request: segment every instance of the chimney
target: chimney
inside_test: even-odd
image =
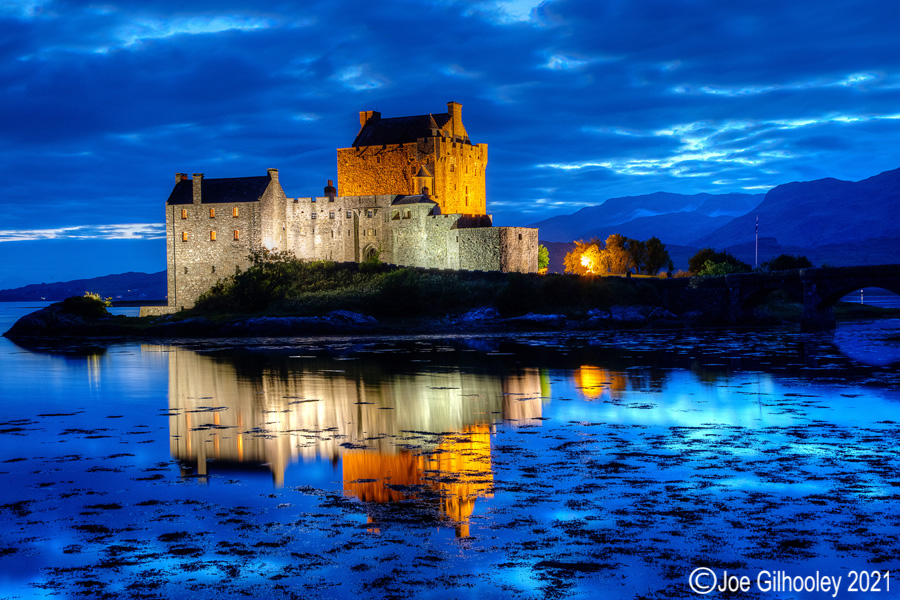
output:
[[[270,168],[266,170],[271,181],[279,182],[278,181],[278,169]]]
[[[336,189],[333,185],[333,180],[327,180],[327,184],[324,189],[324,195],[330,199],[329,201],[334,201],[336,194]]]
[[[381,113],[377,111],[362,111],[359,113],[360,117],[360,128],[364,127],[368,121],[373,120],[377,120],[381,118]]]
[[[193,177],[193,204],[201,204],[201,188],[203,177],[203,173],[194,173],[192,177]]]
[[[176,172],[175,177],[176,184],[180,183],[182,181],[186,181],[188,178],[187,174],[181,173],[177,173]]]

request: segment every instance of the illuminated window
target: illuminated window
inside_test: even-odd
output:
[[[183,219],[187,219],[187,211],[186,209],[182,209],[181,212],[181,218]]]
[[[234,230],[234,235],[233,239],[235,240],[239,240],[239,230]]]
[[[209,211],[209,216],[210,218],[214,218],[215,216],[215,208],[210,208]]]
[[[239,207],[235,206],[234,208],[233,206],[233,217],[235,217],[235,218],[239,217]]]
[[[215,241],[216,239],[216,231],[212,230],[214,231],[210,231],[210,241]]]
[[[183,242],[187,242],[188,240],[188,231],[187,233],[186,231],[182,233],[182,240]]]

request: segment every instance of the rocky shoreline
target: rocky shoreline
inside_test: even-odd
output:
[[[563,330],[593,330],[639,328],[680,328],[703,322],[701,313],[695,312],[678,315],[657,307],[643,306],[614,306],[607,310],[592,309],[582,318],[573,318],[560,314],[530,314],[504,318],[492,307],[481,307],[462,314],[441,317],[380,320],[364,314],[338,309],[321,316],[252,316],[228,319],[211,318],[202,316],[183,318],[168,316],[148,318],[113,316],[90,317],[67,312],[57,303],[21,317],[3,336],[10,338],[150,338],[283,337],[313,335],[380,334],[423,334],[445,332],[501,332]]]

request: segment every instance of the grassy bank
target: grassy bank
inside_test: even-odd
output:
[[[577,317],[590,309],[621,305],[654,303],[657,293],[650,283],[619,278],[582,277],[571,275],[552,275],[457,272],[390,267],[376,263],[344,264],[323,261],[303,262],[285,253],[262,253],[254,257],[253,265],[245,271],[222,280],[201,297],[192,312],[207,315],[265,314],[276,315],[319,315],[338,309],[360,312],[378,317],[430,317],[462,313],[477,307],[493,306],[504,316],[514,316],[532,312],[559,313]]]

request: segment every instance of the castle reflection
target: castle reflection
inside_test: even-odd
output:
[[[227,355],[215,356],[169,346],[169,406],[171,455],[183,464],[183,473],[206,477],[211,470],[240,469],[269,469],[276,487],[284,484],[285,472],[291,463],[323,458],[341,465],[344,494],[374,504],[426,498],[442,515],[455,521],[458,535],[465,536],[476,499],[492,495],[491,435],[495,423],[503,419],[515,425],[540,424],[542,397],[547,395],[547,380],[537,368],[523,368],[498,374],[468,371],[451,366],[411,369],[406,362],[399,368],[321,358],[280,356],[237,360]]]

